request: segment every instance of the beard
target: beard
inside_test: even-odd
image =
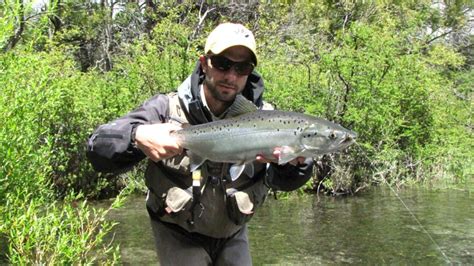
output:
[[[234,100],[236,96],[241,90],[240,90],[234,85],[224,82],[217,82],[217,84],[214,82],[206,78],[204,81],[210,93],[215,100],[231,105]],[[226,90],[220,91],[217,87],[218,84],[223,85],[235,88],[235,90]]]

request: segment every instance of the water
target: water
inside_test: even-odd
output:
[[[292,264],[319,265],[352,263],[357,264],[433,264],[437,265],[450,264],[474,264],[474,215],[473,198],[470,193],[461,191],[403,190],[398,193],[407,206],[420,222],[422,227],[406,209],[394,193],[387,189],[375,189],[353,197],[338,198],[310,195],[277,200],[270,197],[249,224],[249,235],[254,265],[273,264]],[[115,231],[115,241],[120,242],[123,264],[139,265],[157,263],[149,220],[144,205],[144,197],[132,197],[125,207],[113,213],[110,218],[120,222]]]

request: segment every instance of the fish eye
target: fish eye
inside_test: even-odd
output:
[[[335,139],[336,138],[336,134],[333,132],[331,132],[328,137],[331,139]]]

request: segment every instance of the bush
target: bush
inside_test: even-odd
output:
[[[183,71],[189,73],[195,62],[175,61],[175,57],[188,52],[187,46],[180,50],[170,46],[162,51],[156,49],[157,44],[138,42],[131,49],[133,57],[123,56],[117,59],[119,63],[113,72],[102,73],[94,70],[84,73],[77,70],[73,61],[59,51],[33,53],[19,50],[0,55],[0,80],[1,86],[0,107],[0,117],[5,123],[0,129],[0,189],[1,223],[0,233],[8,243],[8,258],[11,263],[41,263],[45,261],[62,264],[76,263],[109,262],[117,259],[117,251],[113,246],[102,243],[104,235],[111,230],[113,224],[103,220],[108,211],[90,209],[82,198],[74,195],[84,195],[88,198],[109,197],[117,194],[124,185],[123,178],[115,174],[103,175],[93,171],[85,156],[86,141],[89,134],[99,125],[112,120],[134,108],[155,93],[174,90],[181,81]],[[143,189],[140,171],[127,176],[137,189]],[[183,29],[175,31],[177,38],[184,38]],[[100,256],[95,254],[101,247],[105,253]],[[154,41],[167,40],[166,35]],[[142,47],[147,47],[148,53],[143,53]],[[24,210],[16,206],[27,206]],[[163,29],[170,29],[164,24]]]
[[[374,9],[372,16],[349,22],[342,28],[327,28],[323,25],[307,21],[296,25],[289,22],[278,29],[270,22],[261,22],[266,28],[260,28],[263,35],[266,30],[284,33],[269,35],[261,57],[259,69],[265,78],[268,89],[266,97],[280,109],[302,111],[337,122],[359,133],[358,143],[349,150],[350,154],[329,163],[331,167],[332,190],[354,191],[365,183],[376,182],[382,177],[390,182],[413,178],[419,181],[431,181],[436,177],[456,176],[455,180],[465,180],[472,172],[470,165],[472,154],[472,137],[469,131],[469,100],[463,100],[456,96],[457,89],[453,85],[448,69],[459,69],[464,59],[450,47],[442,44],[428,46],[423,38],[419,38],[421,25],[419,17],[427,15],[420,11],[416,16],[397,17],[397,7],[390,9]],[[317,6],[303,4],[301,10]],[[297,16],[294,11],[286,16]],[[302,16],[311,16],[309,11]]]
[[[0,83],[2,84],[0,98],[0,117],[5,123],[0,129],[0,177],[1,235],[6,236],[9,248],[8,255],[10,262],[19,263],[50,261],[65,262],[72,262],[78,259],[85,263],[96,258],[88,255],[100,246],[103,235],[109,231],[112,225],[104,222],[106,211],[98,211],[92,214],[86,205],[79,200],[74,201],[80,206],[72,207],[70,202],[58,203],[56,199],[59,192],[63,198],[75,195],[74,190],[79,190],[90,167],[85,161],[84,150],[84,140],[88,131],[104,112],[117,112],[116,105],[111,104],[109,109],[101,109],[97,105],[86,105],[87,101],[106,105],[106,101],[83,90],[89,88],[92,92],[94,87],[81,85],[93,84],[93,80],[75,71],[72,62],[58,54],[50,53],[38,53],[34,54],[18,52],[2,54],[0,60]],[[96,113],[84,112],[90,106],[103,111]],[[107,254],[113,252],[112,248],[106,247]],[[96,179],[90,183],[98,183],[100,179]],[[106,261],[112,258],[101,258]],[[51,241],[52,236],[56,241]]]

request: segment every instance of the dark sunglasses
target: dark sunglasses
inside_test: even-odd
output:
[[[224,56],[218,55],[213,55],[207,57],[211,62],[212,66],[219,70],[224,72],[228,71],[233,67],[235,71],[238,75],[248,75],[253,71],[254,67],[255,67],[253,63],[249,62],[236,62],[229,59]]]

